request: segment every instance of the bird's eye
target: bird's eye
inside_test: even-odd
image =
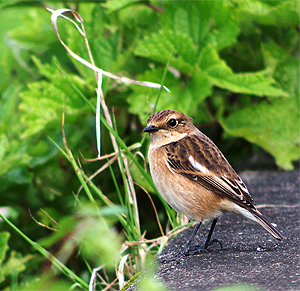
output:
[[[178,124],[178,120],[174,119],[170,119],[168,123],[169,126],[172,127],[176,127]]]

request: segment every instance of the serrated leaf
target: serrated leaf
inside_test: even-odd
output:
[[[116,43],[112,43],[111,40],[101,37],[99,38],[94,40],[93,43],[93,47],[92,47],[95,57],[95,61],[98,67],[102,68],[102,69],[107,71],[111,70],[112,65],[117,58],[117,52],[118,44]]]
[[[23,138],[30,135],[35,134],[47,128],[47,124],[55,121],[57,127],[58,122],[61,118],[63,110],[66,112],[70,112],[70,102],[65,94],[49,83],[44,81],[33,83],[28,85],[29,91],[23,92],[21,95],[22,99],[22,103],[20,104],[20,108],[23,113],[21,120],[27,127],[27,128],[21,137]]]
[[[171,53],[174,46],[173,56],[171,60],[171,66],[190,75],[196,60],[196,50],[195,46],[191,37],[181,32],[175,32],[164,30],[166,31],[161,31],[145,38],[144,40],[139,42],[137,47],[134,52],[140,56],[146,57],[158,62],[167,63],[168,57]]]
[[[0,133],[7,133],[12,130],[12,123],[15,122],[15,109],[17,106],[19,97],[18,95],[21,89],[21,86],[16,86],[18,85],[11,84],[11,85],[7,90],[2,93],[2,99],[0,105]],[[0,152],[0,156],[1,158],[1,154]]]
[[[296,1],[270,1],[248,0],[246,1],[235,1],[239,7],[241,15],[240,18],[245,19],[251,20],[265,25],[270,25],[286,27],[289,26],[299,26],[299,3]]]
[[[166,57],[172,50],[174,45],[174,56],[171,61],[171,65],[177,69],[190,75],[193,73],[193,69],[198,53],[207,47],[219,50],[232,44],[235,42],[239,32],[239,23],[230,6],[227,2],[221,2],[215,3],[206,1],[188,2],[183,1],[179,2],[175,2],[169,1],[164,4],[165,13],[161,17],[161,23],[164,30],[147,37],[139,43],[135,51],[136,54],[164,63],[166,62]],[[211,17],[215,16],[215,27],[211,23]]]
[[[270,70],[265,70],[256,72],[246,73],[241,73],[235,74],[232,70],[219,56],[217,52],[213,49],[207,49],[203,54],[199,60],[199,67],[204,70],[207,74],[208,78],[214,85],[228,90],[233,92],[246,94],[250,94],[258,96],[281,97],[286,97],[289,95],[280,88],[275,87],[276,82],[271,76]]]
[[[237,42],[237,39],[240,32],[240,26],[238,18],[236,15],[236,11],[232,5],[229,1],[224,1],[216,2],[211,6],[212,1],[197,1],[203,3],[203,5],[207,5],[209,10],[212,10],[207,15],[212,14],[208,19],[208,27],[206,32],[203,37],[203,39],[199,46],[199,51],[204,50],[207,48],[214,48],[218,52],[225,48],[230,46]],[[213,23],[212,23],[211,19],[214,19]]]
[[[299,159],[300,155],[299,120],[299,110],[297,105],[296,98],[287,98],[285,99],[272,100],[272,102],[263,102],[250,106],[232,114],[228,118],[220,117],[219,120],[225,131],[234,136],[242,137],[251,142],[260,146],[272,155],[273,155],[278,166],[279,166],[286,170],[293,170],[292,161]]]
[[[273,72],[274,77],[282,87],[287,92],[292,96],[299,96],[299,60],[292,56],[285,50],[274,42],[270,40],[270,42],[262,44],[262,51],[265,62],[268,66]]]
[[[201,51],[203,48],[210,47],[215,47],[218,51],[234,43],[237,39],[239,31],[239,22],[233,5],[228,1],[166,1],[164,4],[164,14],[160,15],[162,28],[165,30],[170,30],[176,32],[180,32],[191,37],[194,43],[197,47],[197,51]]]
[[[195,73],[192,79],[184,84],[180,88],[178,85],[178,79],[169,73],[167,75],[165,85],[172,91],[169,93],[162,90],[161,95],[158,105],[157,110],[170,109],[187,112],[192,115],[197,115],[197,106],[202,103],[204,99],[211,94],[211,85],[205,73],[196,68]],[[150,88],[138,87],[136,86],[133,93],[127,99],[130,106],[129,109],[131,113],[138,114],[142,122],[147,122],[145,118],[154,105],[156,101],[157,92]],[[151,71],[147,71],[144,75],[140,75],[138,79],[144,79],[160,83],[163,73],[163,69],[156,69]]]
[[[120,33],[118,40],[121,40],[120,36],[123,34],[123,31],[132,31],[130,30],[136,31],[137,28],[139,32],[144,32],[148,30],[157,31],[158,23],[157,19],[159,15],[159,13],[147,5],[142,5],[136,2],[137,5],[132,5],[125,8],[119,11],[118,15],[119,23],[122,23],[124,29],[120,30],[120,26],[115,27]],[[136,37],[135,39],[136,34],[130,36],[130,32],[126,35],[131,38],[130,44],[134,40],[135,43]],[[122,50],[118,53],[123,52]]]
[[[95,28],[89,33],[88,31],[87,33],[89,40],[91,52],[96,66],[106,71],[111,71],[111,68],[118,56],[120,44],[119,45],[120,37],[118,27],[116,27],[112,24],[106,22],[102,18],[102,24],[103,26],[102,31],[94,33]],[[68,40],[67,44],[69,48],[79,56],[89,62],[90,62],[90,57],[86,45],[83,38],[79,34],[77,30],[70,28],[68,31]],[[78,71],[83,78],[84,79],[94,79],[94,74],[93,70],[92,70],[76,60],[73,57],[69,56],[71,61]]]
[[[34,55],[32,58],[40,74],[47,78],[53,87],[54,87],[63,93],[67,97],[65,101],[67,103],[71,106],[75,108],[82,108],[85,104],[82,99],[78,97],[78,95],[69,80],[68,80],[60,69],[60,64],[58,60],[54,57],[51,64],[44,64],[37,58]],[[71,81],[79,90],[83,91],[86,84],[85,80],[81,79],[78,75],[68,74],[68,77]]]
[[[164,14],[160,15],[161,20],[161,24],[164,29],[168,28],[173,30],[177,32],[178,31],[191,36],[196,44],[199,44],[199,42],[208,31],[209,29],[209,19],[211,19],[212,14],[218,5],[222,5],[222,3],[215,4],[214,2],[208,3],[204,1],[165,1],[164,4]]]
[[[2,179],[4,174],[18,166],[29,163],[30,159],[30,158],[26,153],[26,144],[16,140],[9,141],[6,136],[7,135],[2,134],[1,136],[0,134],[0,154],[1,162],[0,175],[0,179]]]
[[[20,104],[20,108],[23,113],[21,121],[28,127],[22,135],[24,137],[35,134],[44,130],[48,127],[52,126],[52,128],[60,126],[61,122],[62,114],[64,112],[70,116],[77,116],[83,112],[86,104],[79,96],[71,84],[62,74],[62,73],[55,64],[50,65],[48,64],[42,64],[38,59],[33,58],[40,72],[52,82],[50,83],[46,81],[41,81],[28,84],[28,89],[30,90],[21,93],[22,101]],[[83,88],[84,84],[80,78],[71,75],[70,78],[73,83],[81,89]]]
[[[23,48],[21,45],[20,49],[29,48],[36,50],[39,49],[46,50],[51,42],[55,41],[55,35],[52,30],[51,25],[49,21],[49,13],[44,9],[34,9],[34,8],[26,13],[20,14],[19,16],[22,20],[23,25],[21,25],[9,33],[10,37],[19,43],[23,43]]]
[[[208,72],[210,81],[215,85],[221,88],[224,88],[228,90],[233,92],[246,94],[250,94],[262,97],[264,96],[275,97],[287,97],[288,95],[286,92],[279,88],[274,87],[275,81],[269,74],[268,70],[261,71],[253,73],[228,74],[226,77],[221,75],[216,67]]]
[[[91,31],[87,31],[87,36],[91,35],[93,37],[88,39],[91,47],[91,50],[96,66],[106,71],[112,71],[112,65],[120,65],[117,59],[120,54],[120,26],[113,22],[111,17],[106,13],[105,5],[110,3],[108,2],[103,5],[96,6],[93,12],[93,16],[95,21],[92,22],[92,27]],[[80,50],[77,49],[76,38],[72,42],[72,48],[74,51],[79,53],[83,48],[86,52],[86,48],[80,46]],[[94,75],[92,71],[90,71],[90,75]],[[114,0],[112,3],[116,3]],[[127,4],[130,1],[126,1]],[[130,9],[133,10],[134,8]]]
[[[129,104],[129,110],[131,113],[138,114],[141,120],[146,122],[145,118],[150,110],[152,110],[156,101],[157,96],[158,92],[150,88],[138,86],[133,87],[134,91],[128,96],[127,100]],[[165,103],[172,102],[174,96],[172,92],[172,86],[177,83],[174,77],[175,76],[167,74],[166,81],[164,85],[171,89],[171,94],[163,90],[161,92],[160,101],[158,104],[157,110],[163,108]],[[138,80],[147,80],[153,82],[160,83],[164,73],[164,69],[155,69],[150,71],[146,71],[145,74],[138,75]]]

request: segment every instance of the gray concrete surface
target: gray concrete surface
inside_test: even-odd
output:
[[[214,290],[221,286],[229,286],[237,284],[244,284],[255,287],[259,290],[300,290],[299,244],[300,188],[300,181],[299,170],[289,172],[245,172],[241,175],[259,209],[269,221],[276,224],[278,229],[285,238],[281,243],[274,239],[260,226],[236,214],[225,214],[218,222],[213,237],[219,239],[223,245],[222,251],[218,244],[211,246],[208,253],[203,252],[166,263],[160,261],[174,255],[183,247],[191,233],[193,228],[187,229],[174,238],[159,256],[159,267],[156,277],[172,290],[195,291],[200,291]],[[205,224],[201,228],[194,240],[193,244],[204,242],[210,224]],[[133,285],[127,290],[135,290]],[[243,286],[234,290],[243,290]]]

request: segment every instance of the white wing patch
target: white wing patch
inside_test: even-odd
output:
[[[189,156],[189,162],[191,163],[192,167],[201,172],[204,173],[208,174],[209,172],[209,170],[198,162],[196,161],[195,160],[192,156]]]

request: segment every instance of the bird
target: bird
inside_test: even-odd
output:
[[[280,241],[284,238],[261,213],[257,208],[245,184],[212,140],[200,131],[193,123],[193,119],[180,112],[173,110],[162,110],[151,115],[147,121],[147,125],[143,131],[150,134],[150,142],[148,154],[149,167],[153,182],[163,199],[176,211],[186,215],[189,219],[198,221],[191,235],[184,248],[166,262],[179,259],[184,256],[193,254],[200,251],[207,251],[208,247],[215,243],[219,243],[222,250],[222,245],[219,240],[211,238],[218,219],[223,213],[230,212],[237,213],[259,224],[276,239]],[[199,244],[192,248],[191,243],[202,223],[207,220],[213,220],[207,237],[203,245]]]

